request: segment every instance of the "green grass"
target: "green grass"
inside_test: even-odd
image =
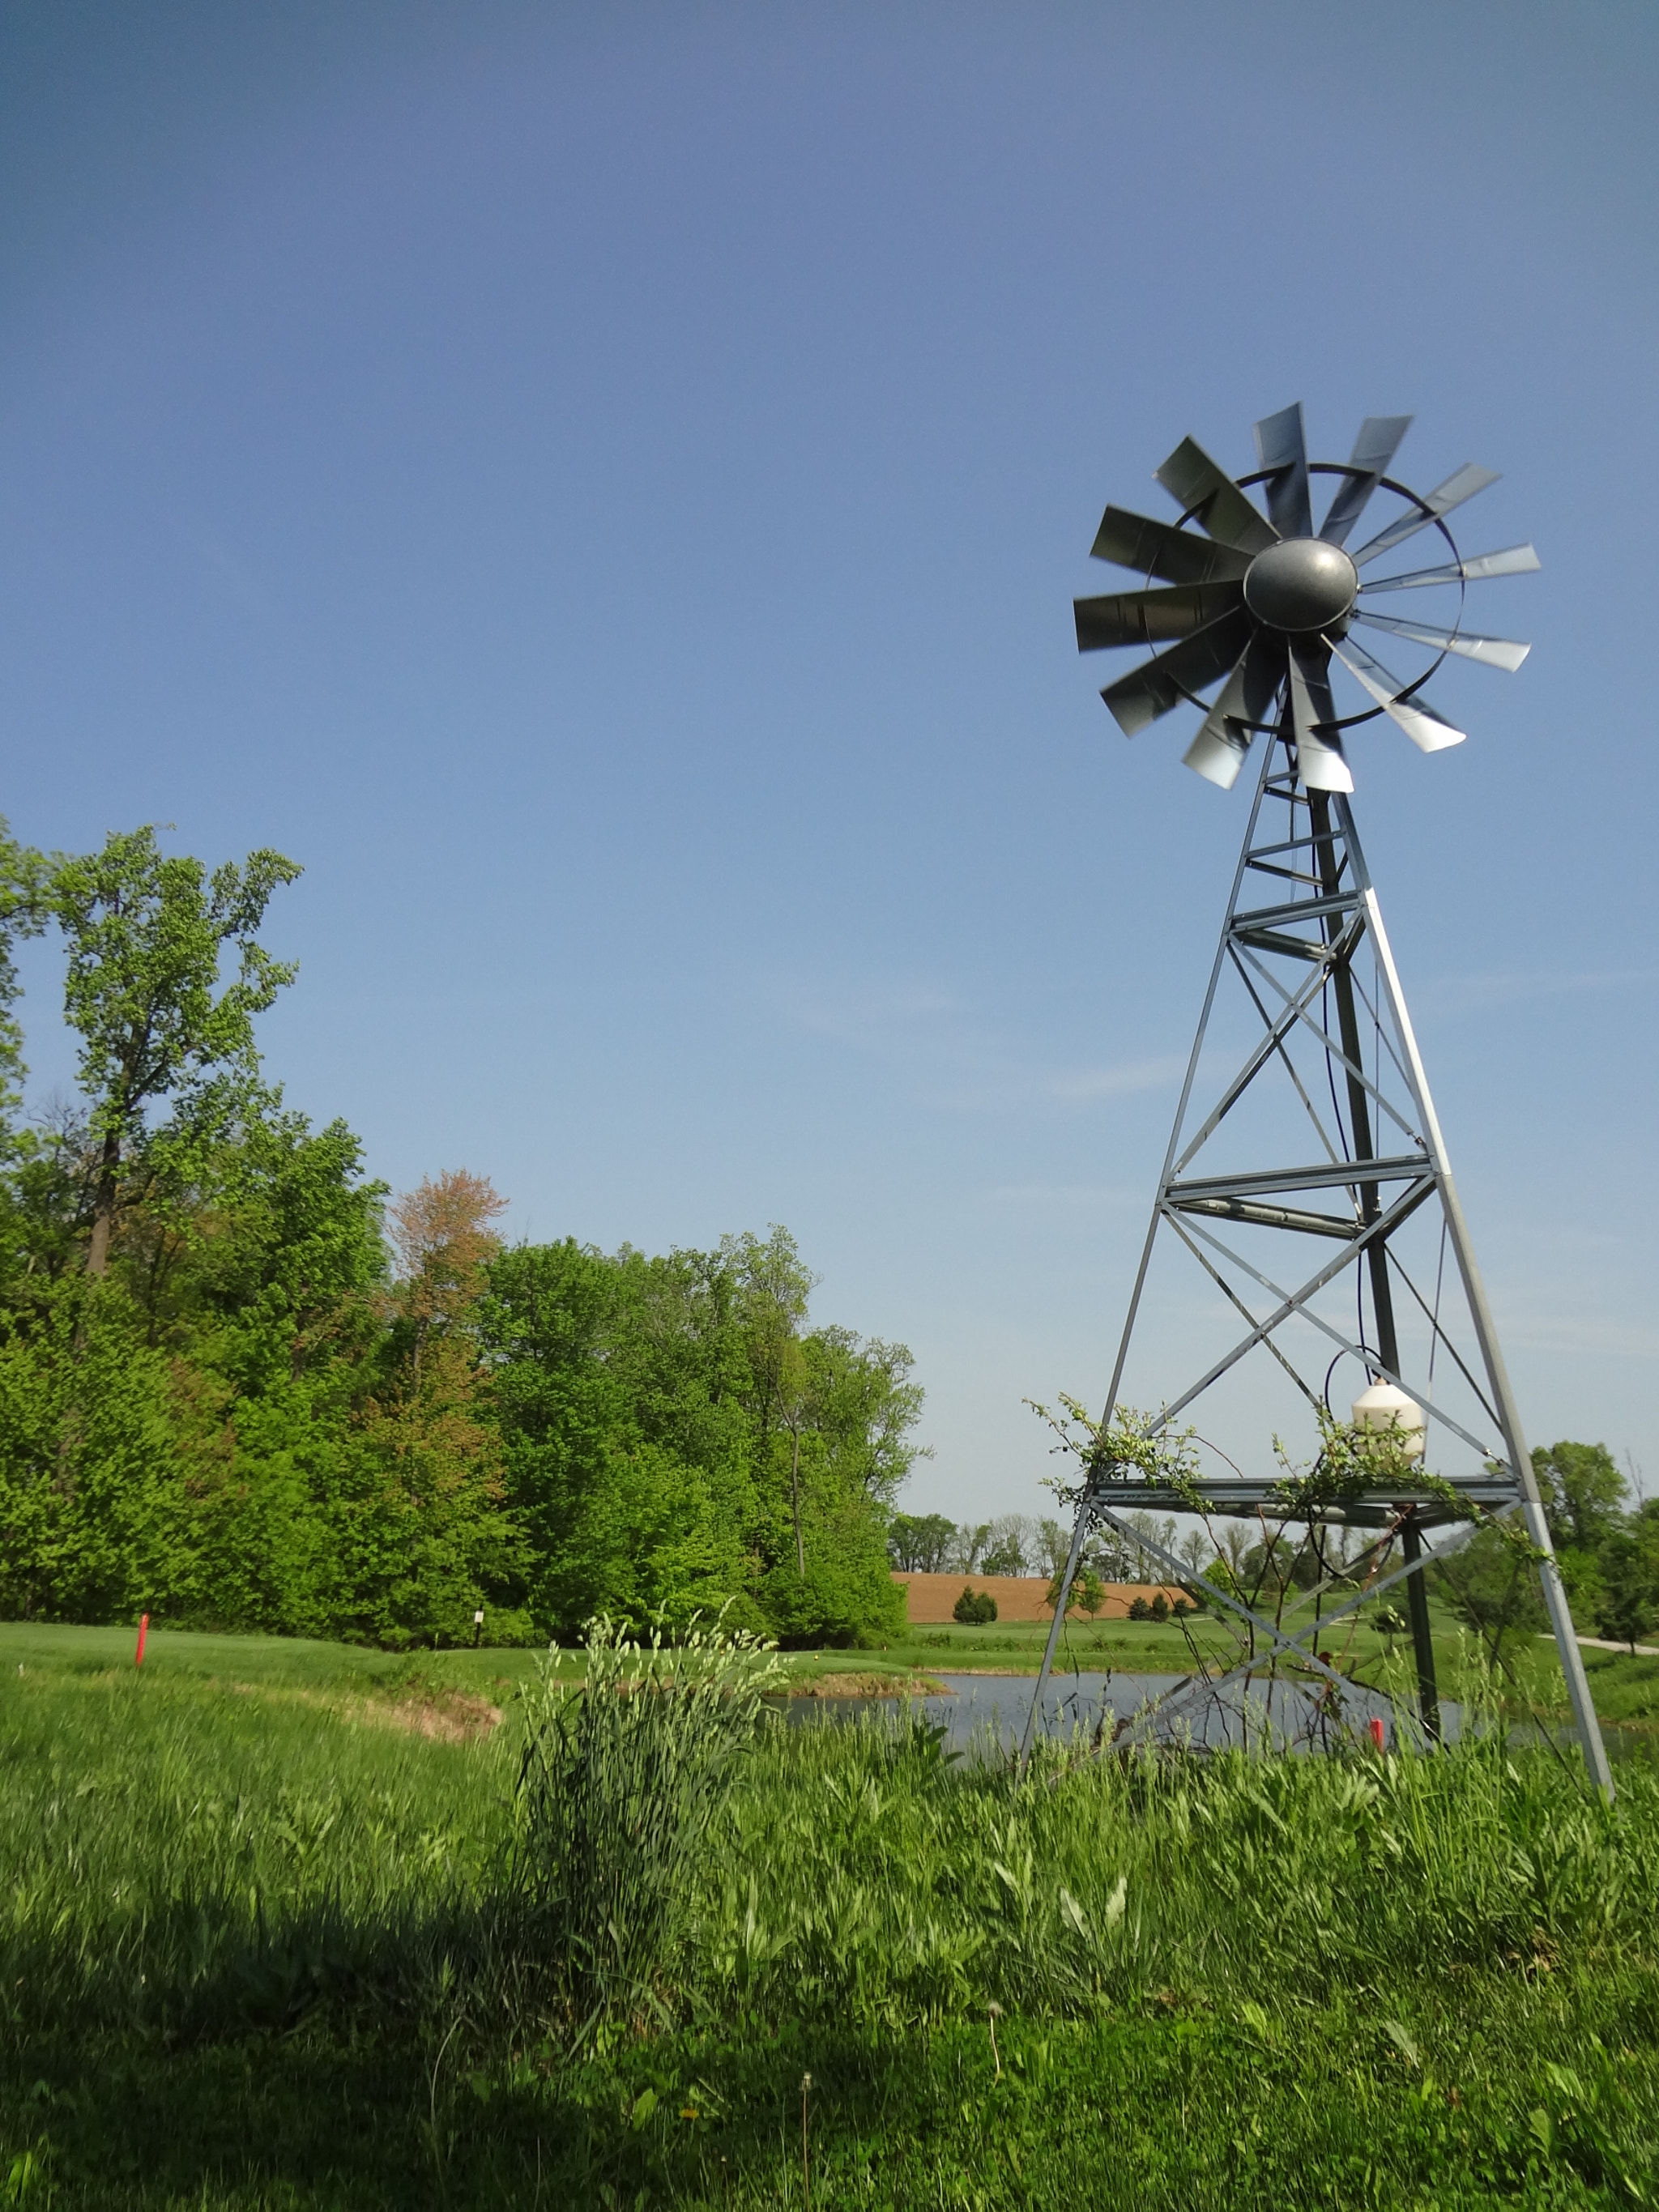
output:
[[[0,1646],[0,2204],[171,2209],[799,2206],[804,2075],[816,2207],[1018,2207],[1056,2202],[1172,2207],[1618,2206],[1659,2198],[1659,1770],[1629,1764],[1611,1812],[1585,1795],[1571,1765],[1488,1742],[1429,1760],[1047,1760],[1036,1785],[1020,1790],[1002,1769],[950,1763],[903,1711],[859,1727],[767,1728],[699,1870],[681,1950],[639,2014],[578,2036],[536,1924],[516,1912],[507,1881],[520,1708],[488,1739],[449,1743],[409,1731],[422,1695],[496,1691],[512,1654],[450,1654],[410,1661],[259,1639],[156,1638],[140,1675],[125,1633],[4,1628]]]

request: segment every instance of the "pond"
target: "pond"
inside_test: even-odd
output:
[[[1423,1740],[1410,1713],[1400,1714],[1387,1697],[1357,1685],[1344,1686],[1340,1715],[1318,1711],[1316,1694],[1303,1684],[1259,1680],[1217,1692],[1195,1689],[1138,1735],[1182,1742],[1211,1750],[1239,1746],[1304,1751],[1370,1740],[1370,1724],[1380,1721],[1386,1748],[1421,1748]],[[1036,1680],[1032,1674],[939,1674],[944,1693],[907,1699],[908,1710],[945,1729],[948,1749],[993,1760],[1018,1749]],[[1097,1739],[1109,1716],[1112,1736],[1127,1741],[1135,1717],[1189,1681],[1186,1674],[1113,1672],[1056,1673],[1045,1686],[1040,1730],[1048,1737]],[[838,1724],[861,1714],[891,1714],[895,1698],[795,1698],[775,1701],[790,1725]],[[1608,1756],[1616,1760],[1654,1758],[1659,1741],[1648,1729],[1602,1723]],[[1446,1699],[1440,1707],[1444,1739],[1455,1742],[1463,1729],[1462,1708]],[[1535,1746],[1544,1740],[1545,1730],[1523,1720],[1509,1731],[1511,1744]],[[1577,1735],[1565,1725],[1551,1731],[1563,1752],[1577,1757]]]
[[[1327,1742],[1367,1738],[1372,1720],[1381,1721],[1385,1743],[1393,1747],[1401,1724],[1389,1698],[1355,1685],[1344,1686],[1340,1714],[1328,1707],[1322,1715],[1317,1693],[1296,1682],[1233,1682],[1220,1692],[1194,1687],[1157,1723],[1158,1735],[1209,1750],[1237,1746],[1261,1747],[1267,1735],[1275,1747],[1324,1747]],[[1030,1708],[1036,1678],[1031,1674],[938,1674],[945,1694],[911,1698],[908,1708],[946,1729],[948,1748],[991,1759],[1017,1748]],[[1182,1674],[1130,1674],[1114,1671],[1056,1674],[1045,1684],[1040,1727],[1045,1736],[1096,1738],[1108,1722],[1107,1735],[1122,1735],[1144,1709],[1187,1686],[1190,1678]],[[861,1714],[892,1711],[892,1699],[794,1699],[779,1702],[791,1724],[836,1723]],[[1455,1740],[1462,1717],[1456,1704],[1441,1706],[1446,1739]]]

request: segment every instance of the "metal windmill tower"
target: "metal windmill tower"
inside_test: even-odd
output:
[[[1349,732],[1385,718],[1426,753],[1463,741],[1421,692],[1448,653],[1514,671],[1528,648],[1475,631],[1463,619],[1468,584],[1538,568],[1529,544],[1465,558],[1445,519],[1496,477],[1470,464],[1423,495],[1388,473],[1411,417],[1367,419],[1346,464],[1308,462],[1299,404],[1255,425],[1259,471],[1236,481],[1189,438],[1155,472],[1180,513],[1170,524],[1108,507],[1092,554],[1139,574],[1140,587],[1075,604],[1079,650],[1166,645],[1101,694],[1127,736],[1187,703],[1201,716],[1185,762],[1223,789],[1236,782],[1258,735],[1264,739],[1247,829],[1105,1404],[1109,1424],[1127,1380],[1137,1331],[1161,1298],[1160,1335],[1179,1328],[1186,1370],[1130,1397],[1160,1404],[1152,1435],[1201,1428],[1195,1492],[1207,1513],[1255,1516],[1274,1503],[1276,1470],[1233,1463],[1210,1437],[1306,1433],[1318,1414],[1357,1419],[1422,1431],[1437,1479],[1348,1498],[1321,1516],[1367,1529],[1365,1600],[1403,1581],[1416,1652],[1422,1725],[1431,1738],[1440,1726],[1423,1569],[1429,1532],[1467,1528],[1469,1511],[1518,1515],[1532,1542],[1588,1768],[1605,1793],[1611,1781],[1522,1427],[1350,801]],[[1024,1743],[1028,1753],[1069,1594],[1090,1530],[1104,1523],[1133,1538],[1179,1581],[1193,1568],[1122,1519],[1134,1509],[1170,1510],[1170,1489],[1124,1463],[1091,1465]],[[1222,1593],[1277,1668],[1332,1700],[1342,1680],[1317,1648],[1361,1601],[1345,1589],[1299,1631]],[[1380,664],[1356,631],[1414,666],[1404,681]],[[1358,687],[1353,712],[1340,712],[1331,678],[1340,667]],[[1347,544],[1366,509],[1382,526],[1351,552]],[[1432,564],[1400,550],[1427,532],[1434,537]],[[1315,480],[1331,495],[1316,532]],[[1185,1283],[1166,1285],[1165,1260],[1182,1262]]]

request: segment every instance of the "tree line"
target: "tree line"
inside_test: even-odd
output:
[[[455,1169],[394,1200],[343,1120],[315,1127],[264,1073],[253,1024],[296,975],[260,941],[268,904],[301,870],[270,850],[210,870],[140,830],[112,835],[93,855],[43,855],[0,833],[0,1608],[13,1617],[110,1622],[145,1610],[170,1625],[356,1638],[397,1648],[433,1640],[502,1642],[573,1635],[593,1613],[681,1621],[700,1608],[791,1643],[857,1642],[901,1625],[903,1602],[889,1574],[885,1529],[909,1465],[922,1399],[907,1348],[811,1320],[813,1278],[786,1229],[726,1237],[712,1251],[604,1252],[574,1240],[507,1246],[496,1225],[506,1202],[484,1177]],[[74,1097],[27,1118],[17,944],[51,932],[64,948],[64,1017],[79,1045]]]
[[[943,1514],[915,1515],[896,1512],[888,1527],[888,1552],[893,1567],[899,1571],[1021,1577],[1054,1576],[1063,1571],[1069,1554],[1073,1530],[1054,1518],[1009,1512],[980,1523],[957,1523]],[[1179,1554],[1196,1576],[1213,1549],[1194,1528],[1182,1534],[1176,1518],[1136,1510],[1123,1516],[1133,1533],[1126,1535],[1103,1525],[1091,1531],[1079,1571],[1101,1583],[1166,1583],[1170,1574],[1137,1538],[1161,1543]]]

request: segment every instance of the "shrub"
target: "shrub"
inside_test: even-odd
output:
[[[1146,1621],[1152,1617],[1151,1606],[1146,1598],[1138,1596],[1130,1603],[1128,1617],[1131,1620]]]
[[[1168,1599],[1163,1591],[1159,1590],[1155,1594],[1151,1601],[1149,1609],[1151,1618],[1160,1624],[1168,1621],[1170,1609]]]
[[[587,1626],[582,1687],[558,1679],[565,1653],[551,1652],[526,1699],[526,1735],[520,1771],[520,1863],[526,1899],[543,1915],[567,1989],[586,2008],[602,2011],[620,2000],[634,2011],[673,1962],[706,1838],[729,1798],[739,1753],[752,1740],[763,1693],[782,1673],[771,1649],[745,1632],[695,1628],[678,1646],[665,1645],[659,1625],[645,1643],[629,1640],[624,1626],[604,1616]]]
[[[953,1618],[960,1625],[987,1625],[995,1621],[998,1617],[997,1601],[988,1592],[975,1593],[970,1585],[964,1585],[964,1589],[953,1607]]]

